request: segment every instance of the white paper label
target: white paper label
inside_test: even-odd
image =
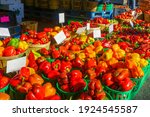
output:
[[[132,16],[135,16],[136,14],[136,12],[134,11],[132,11]]]
[[[59,13],[59,23],[65,23],[65,14],[63,13]]]
[[[114,28],[114,25],[112,23],[109,27],[109,33],[113,32]]]
[[[76,32],[78,34],[82,34],[86,29],[86,27],[81,27],[83,28],[78,28]]]
[[[26,66],[26,57],[27,56],[16,59],[7,61],[7,64],[6,73],[14,72],[15,71],[19,71],[21,68]]]
[[[10,32],[9,32],[8,28],[0,28],[0,36],[9,37],[10,36]]]
[[[93,38],[100,38],[101,36],[101,30],[99,28],[95,28],[93,32]]]
[[[54,38],[57,43],[58,44],[62,43],[66,38],[66,36],[63,31],[62,31],[58,33]]]
[[[134,25],[132,21],[130,19],[130,23],[131,27],[134,27]]]
[[[87,30],[90,30],[90,23],[87,23]]]

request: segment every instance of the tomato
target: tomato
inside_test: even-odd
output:
[[[14,46],[8,46],[4,49],[3,54],[3,56],[12,56],[16,55],[16,51]]]

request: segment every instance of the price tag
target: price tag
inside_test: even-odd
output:
[[[101,30],[99,28],[95,28],[93,32],[93,37],[96,38],[100,38],[101,36]]]
[[[58,44],[62,43],[66,38],[66,36],[63,31],[62,31],[58,33],[54,38],[57,43]]]
[[[113,32],[114,28],[114,25],[112,23],[109,27],[109,33]]]
[[[7,37],[11,36],[10,35],[10,33],[8,29],[9,28],[0,28],[0,36]]]
[[[59,23],[65,23],[65,14],[63,13],[59,13]]]
[[[131,27],[134,27],[134,25],[132,21],[130,19],[130,23]]]
[[[83,28],[78,28],[76,32],[78,34],[82,34],[86,29],[86,27],[81,27]]]
[[[21,68],[26,66],[26,57],[27,56],[16,59],[7,61],[7,64],[6,73],[14,72],[15,71],[19,71]]]
[[[87,23],[87,30],[90,30],[90,23]]]

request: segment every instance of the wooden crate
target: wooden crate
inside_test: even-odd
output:
[[[83,9],[84,11],[95,12],[97,9],[98,2],[90,1],[83,1]]]

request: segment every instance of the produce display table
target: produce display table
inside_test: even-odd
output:
[[[139,91],[150,76],[150,28],[150,24],[144,21],[135,19],[131,11],[121,14],[112,20],[105,19],[101,17],[97,17],[86,21],[71,21],[66,25],[62,26],[46,27],[40,32],[33,30],[29,30],[25,33],[21,34],[18,38],[9,37],[0,41],[0,58],[1,62],[0,77],[0,92],[4,93],[9,96],[11,100],[83,100],[133,100]],[[14,59],[5,61],[5,68],[3,63],[5,59],[11,57]],[[136,13],[139,14],[143,11],[136,9]],[[90,29],[86,28],[88,24],[90,24]],[[8,67],[12,65],[12,69]],[[125,20],[126,19],[130,19],[130,21]],[[121,23],[118,22],[123,19]]]

